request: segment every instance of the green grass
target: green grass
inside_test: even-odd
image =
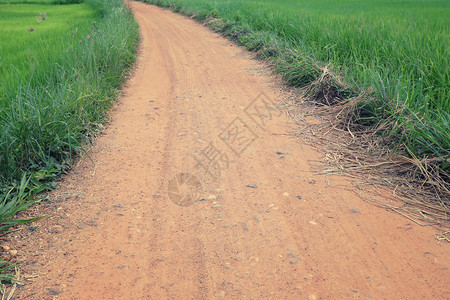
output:
[[[449,171],[450,151],[450,70],[449,66],[450,2],[441,0],[381,1],[355,0],[282,0],[278,1],[262,0],[234,0],[224,1],[202,0],[177,0],[173,1],[149,0],[148,2],[171,8],[175,11],[201,19],[220,17],[221,21],[209,23],[212,28],[228,36],[264,58],[273,61],[276,69],[292,85],[304,88],[321,75],[321,68],[327,65],[344,84],[336,84],[342,98],[352,97],[368,89],[375,91],[366,101],[358,105],[354,121],[358,130],[383,124],[386,128],[383,133],[386,143],[400,152],[407,153],[406,147],[420,158],[437,158],[441,170]]]
[[[0,0],[0,5],[3,4],[62,4],[60,5],[69,4],[79,4],[85,2],[84,0]]]
[[[54,0],[0,0],[0,5],[5,5],[9,4],[13,5],[14,4],[52,4]],[[2,10],[5,9],[5,8],[6,7],[2,6]]]
[[[0,235],[5,235],[9,233],[9,229],[15,226],[38,220],[45,216],[41,216],[32,218],[25,218],[19,219],[15,217],[16,214],[27,209],[41,199],[35,197],[36,194],[48,188],[48,186],[42,184],[37,180],[32,181],[24,175],[19,183],[8,190],[0,191]],[[4,261],[0,257],[0,295],[4,295],[5,284],[13,284],[16,279],[14,273],[14,271],[17,265],[14,265]]]
[[[19,212],[25,210],[39,200],[32,197],[46,188],[40,184],[36,185],[24,176],[17,186],[15,186],[0,194],[0,234],[4,234],[8,233],[8,229],[14,226],[37,220],[43,217],[38,217],[26,219],[14,219],[14,216]]]
[[[27,4],[3,5],[0,8],[0,40],[6,41],[0,44],[0,82],[2,82],[4,87],[14,85],[18,79],[10,75],[18,75],[22,78],[28,75],[29,71],[40,70],[43,74],[52,66],[45,64],[54,57],[61,55],[68,45],[67,40],[80,37],[81,33],[74,37],[71,32],[78,28],[86,33],[92,25],[96,18],[97,13],[91,5],[84,3],[85,4],[67,5],[49,5]],[[44,21],[40,16],[41,12],[47,14]],[[11,71],[15,70],[19,72]]]
[[[6,25],[7,30],[2,30],[0,39],[10,41],[2,45],[2,56],[6,57],[1,67],[0,84],[0,183],[4,186],[21,179],[24,172],[38,176],[43,170],[52,173],[59,173],[70,164],[73,154],[83,151],[81,144],[94,133],[105,119],[105,113],[111,105],[118,92],[127,70],[133,64],[138,38],[138,27],[130,12],[124,8],[122,2],[118,0],[110,1],[90,0],[83,4],[58,6],[16,5],[2,5],[2,7],[15,7],[18,25]],[[45,10],[48,17],[38,25],[35,16]],[[27,31],[29,22],[34,22],[36,29],[32,32]],[[2,9],[0,14],[10,16],[14,14],[7,9]],[[4,55],[5,47],[10,47]],[[18,53],[19,58],[11,53]],[[15,22],[7,20],[7,24]]]

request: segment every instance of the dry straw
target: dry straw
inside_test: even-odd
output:
[[[328,67],[324,67],[319,78],[301,91],[291,91],[291,96],[278,105],[286,110],[289,116],[298,121],[298,137],[324,152],[327,163],[321,165],[318,172],[322,174],[338,174],[353,177],[351,189],[364,199],[374,204],[396,212],[422,226],[432,226],[441,230],[437,240],[450,242],[450,176],[438,167],[439,158],[428,158],[418,159],[405,144],[403,153],[390,149],[386,140],[378,134],[385,129],[386,123],[381,124],[374,128],[366,128],[355,130],[358,126],[352,123],[355,118],[356,108],[360,102],[366,101],[371,94],[371,90],[365,91],[356,97],[344,101],[340,94],[341,89],[335,88],[344,86]],[[310,117],[316,118],[320,122],[305,122]],[[402,106],[398,105],[399,111]]]

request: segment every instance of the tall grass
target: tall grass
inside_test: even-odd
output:
[[[61,31],[54,30],[61,36],[49,44],[45,37],[36,36],[37,41],[27,50],[31,58],[29,63],[22,67],[2,65],[2,71],[7,70],[6,75],[2,72],[2,87],[0,97],[0,182],[4,187],[19,179],[26,173],[38,176],[43,172],[58,173],[69,165],[74,154],[82,151],[82,143],[94,133],[105,119],[105,113],[111,105],[135,57],[135,52],[138,41],[138,27],[131,14],[120,0],[107,1],[95,0],[88,0],[85,2],[95,8],[98,13],[96,19],[87,18],[93,22],[85,23],[81,22]],[[63,51],[52,52],[53,46]],[[52,22],[51,13],[45,22]],[[73,4],[63,8],[74,9]],[[28,73],[22,70],[28,67]],[[71,14],[67,13],[63,18]]]
[[[275,63],[275,67],[289,83],[300,88],[306,87],[322,75],[321,69],[327,66],[340,80],[340,96],[345,99],[369,90],[373,91],[366,101],[358,105],[354,122],[359,124],[358,128],[377,127],[383,124],[385,140],[398,151],[415,155],[420,158],[431,158],[438,162],[442,170],[450,170],[450,71],[449,64],[450,2],[440,0],[386,1],[336,0],[281,0],[276,2],[268,0],[230,0],[226,1],[204,0],[148,0],[148,2],[167,7],[187,15],[194,15],[196,19],[219,18],[223,21],[211,22],[210,26],[242,44],[262,57]]]

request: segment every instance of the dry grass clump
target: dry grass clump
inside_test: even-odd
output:
[[[285,108],[293,119],[299,121],[298,136],[304,140],[324,151],[327,164],[321,168],[321,173],[328,174],[341,174],[355,178],[353,189],[367,200],[377,205],[382,206],[403,215],[420,225],[432,225],[442,230],[439,240],[450,241],[450,176],[440,166],[440,158],[417,158],[404,143],[402,149],[390,147],[394,142],[395,136],[384,136],[379,133],[386,131],[386,126],[393,126],[388,123],[381,123],[374,127],[365,127],[353,122],[360,117],[358,107],[361,103],[370,102],[371,90],[365,91],[357,96],[346,100],[344,87],[326,66],[322,71],[322,75],[315,81],[301,91],[293,91],[290,98],[279,104],[280,108]],[[322,120],[319,122],[304,122],[312,117]],[[386,196],[386,190],[391,190],[390,194]],[[371,197],[370,194],[383,197]]]

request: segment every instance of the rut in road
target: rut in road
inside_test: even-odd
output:
[[[243,50],[191,20],[154,6],[133,2],[132,6],[140,26],[142,41],[137,66],[112,113],[110,122],[89,153],[96,167],[86,158],[81,160],[53,195],[51,216],[39,222],[39,229],[23,238],[26,244],[21,250],[22,258],[30,263],[24,266],[24,273],[40,275],[18,291],[19,297],[71,299],[272,299],[417,298],[428,299],[449,297],[449,245],[435,243],[432,229],[420,227],[405,218],[366,203],[342,187],[347,184],[343,178],[315,175],[309,161],[322,159],[321,155],[288,134],[296,125],[270,104],[284,97],[273,77],[254,73],[264,68]]]

